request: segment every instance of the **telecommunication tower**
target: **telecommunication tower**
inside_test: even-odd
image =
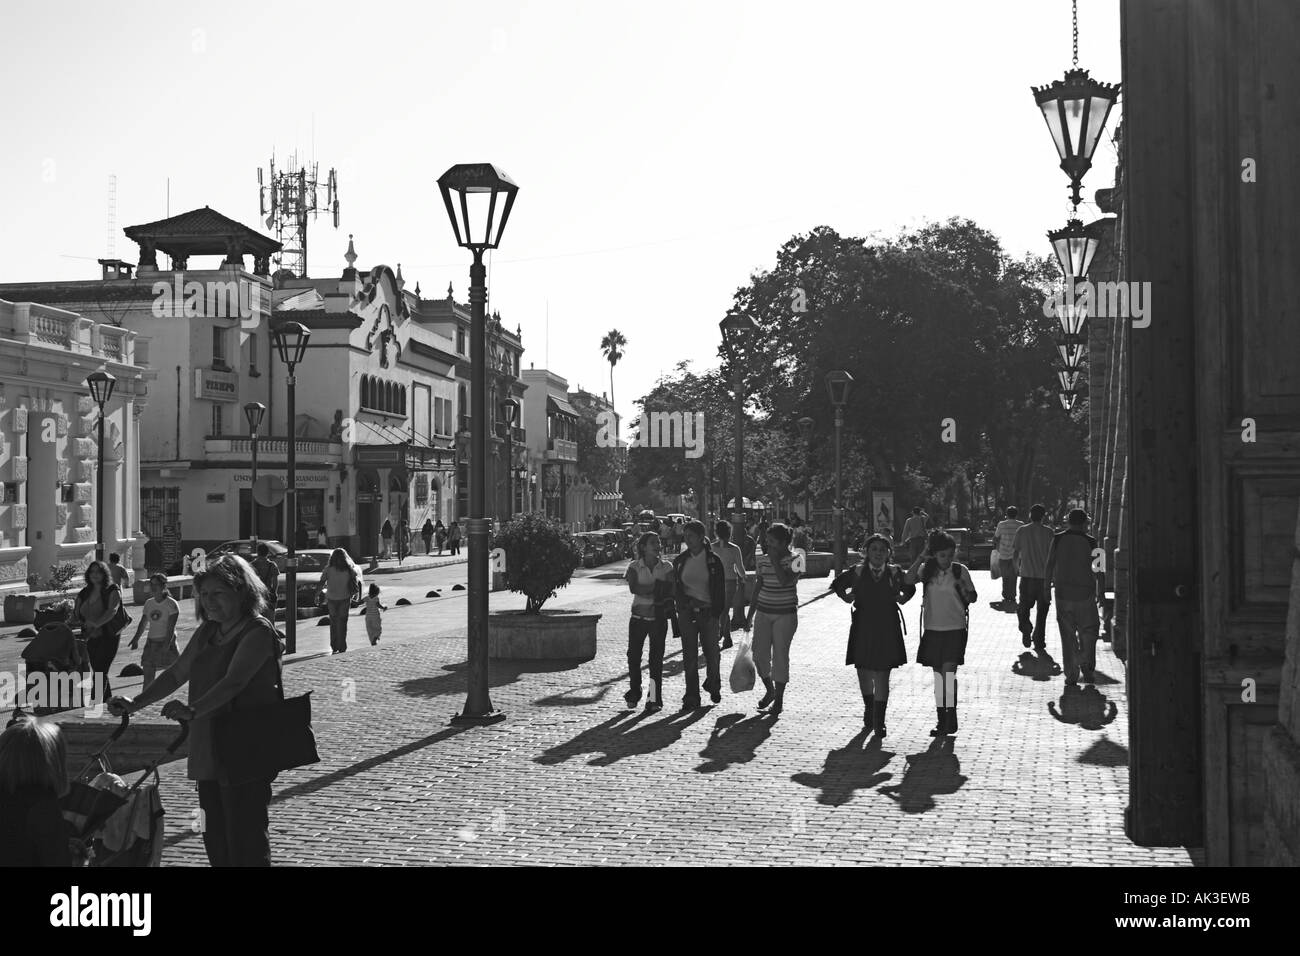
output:
[[[323,185],[326,194],[323,212],[332,213],[334,228],[339,226],[339,202],[336,170],[331,168],[323,184],[318,179],[318,163],[299,165],[296,153],[289,157],[287,168],[276,170],[274,154],[270,161],[269,181],[264,181],[263,168],[258,169],[260,215],[264,216],[267,228],[275,230],[275,237],[283,246],[275,257],[276,271],[287,270],[297,278],[307,277],[307,225],[309,216],[314,219],[322,211],[318,203],[318,192]]]

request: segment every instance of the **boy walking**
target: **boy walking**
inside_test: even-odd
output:
[[[1051,599],[1046,580],[1046,564],[1053,537],[1051,530],[1042,523],[1047,509],[1041,504],[1034,504],[1030,512],[1031,522],[1020,527],[1015,533],[1013,547],[1013,560],[1020,577],[1018,614],[1023,646],[1028,647],[1032,643],[1039,652],[1045,651],[1045,634],[1047,617]],[[1031,625],[1030,607],[1036,607],[1036,622]]]
[[[179,658],[175,630],[179,615],[179,604],[169,595],[165,574],[153,573],[149,580],[151,596],[144,602],[142,616],[135,635],[129,646],[132,651],[138,647],[141,634],[148,625],[148,635],[141,661],[143,676],[143,689],[148,688],[155,678],[157,672],[173,665]]]
[[[1014,506],[1010,506],[1005,509],[1004,518],[997,526],[994,539],[996,547],[994,558],[999,564],[999,570],[1002,581],[1002,606],[1014,608],[1017,604],[1016,584],[1017,576],[1015,564],[1013,559],[1015,535],[1023,523],[1018,520],[1018,509]]]

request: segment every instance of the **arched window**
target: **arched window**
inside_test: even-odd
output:
[[[360,400],[359,404],[364,407],[369,405],[369,397],[368,393],[369,385],[369,376],[362,374],[360,381]]]
[[[390,382],[385,382],[384,387],[384,411],[392,411],[395,403],[394,401],[393,384]]]
[[[399,413],[405,416],[406,414],[406,407],[407,395],[405,386],[401,386],[399,394]]]

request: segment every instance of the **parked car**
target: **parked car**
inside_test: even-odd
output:
[[[592,568],[603,562],[603,551],[599,551],[596,544],[590,537],[590,533],[584,532],[573,533],[573,540],[576,546],[580,549],[582,557],[582,568]]]
[[[594,533],[601,538],[604,543],[607,561],[617,561],[623,559],[625,555],[625,544],[620,532],[607,529]]]
[[[207,557],[213,558],[226,553],[236,554],[251,563],[256,556],[256,549],[246,538],[222,543],[207,551]],[[258,544],[267,544],[270,559],[276,564],[278,570],[283,574],[285,567],[285,562],[288,551],[287,547],[277,540],[259,539]]]

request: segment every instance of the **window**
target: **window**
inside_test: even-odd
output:
[[[14,482],[0,484],[0,504],[15,504],[18,502],[19,488],[19,484]]]
[[[214,403],[212,409],[211,436],[216,437],[222,436],[223,432],[223,405],[219,403]]]
[[[249,375],[254,376],[259,374],[257,368],[257,359],[258,355],[257,346],[257,333],[250,333],[248,338],[249,350]]]
[[[457,354],[463,355],[466,354],[465,349],[465,333],[463,327],[458,327],[456,341]]]
[[[60,497],[62,503],[75,503],[75,485],[70,483],[66,483],[61,486],[61,493]]]
[[[212,340],[213,346],[212,366],[226,366],[226,330],[220,328],[214,327]]]
[[[423,474],[416,475],[415,486],[415,503],[418,507],[427,505],[428,497],[428,477]]]

